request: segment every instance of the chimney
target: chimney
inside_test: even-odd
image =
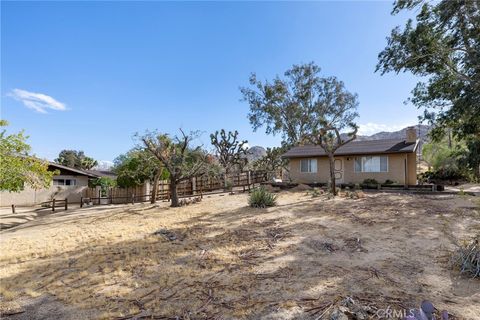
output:
[[[408,143],[412,143],[416,142],[417,138],[417,134],[416,129],[414,126],[409,126],[411,127],[407,127],[406,132],[406,137],[405,142]]]

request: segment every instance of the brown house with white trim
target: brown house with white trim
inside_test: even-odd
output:
[[[416,151],[418,144],[415,128],[410,126],[407,130],[406,139],[402,140],[385,140],[353,141],[339,148],[335,154],[335,174],[337,183],[361,183],[366,179],[374,179],[381,183],[389,180],[399,184],[413,185],[417,183],[416,171],[417,165]],[[287,152],[282,157],[289,159],[289,172],[291,180],[298,183],[326,183],[330,180],[328,156],[320,146],[306,145],[294,147]]]

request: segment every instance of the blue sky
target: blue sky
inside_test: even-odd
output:
[[[390,16],[392,2],[318,2],[314,3],[258,2],[167,2],[1,2],[1,117],[8,120],[12,131],[23,129],[30,135],[29,141],[38,156],[53,159],[61,149],[78,149],[99,160],[110,160],[133,147],[132,134],[150,129],[176,134],[178,128],[205,131],[201,140],[208,148],[209,133],[222,128],[239,131],[242,138],[248,139],[250,145],[274,146],[279,144],[280,137],[267,136],[262,129],[254,133],[247,119],[249,107],[241,98],[239,87],[247,85],[249,74],[254,71],[262,79],[269,79],[283,72],[293,64],[314,61],[321,67],[323,76],[333,75],[344,81],[348,90],[358,93],[361,131],[368,134],[383,130],[394,130],[417,121],[418,109],[403,104],[417,80],[408,74],[381,76],[374,72],[378,54],[386,45],[386,37],[394,26],[405,24],[406,15]]]

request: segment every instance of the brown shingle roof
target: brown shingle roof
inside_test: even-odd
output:
[[[339,148],[335,153],[335,155],[350,155],[373,154],[406,153],[415,152],[417,146],[416,142],[406,142],[403,140],[371,140],[369,141],[353,141]],[[326,156],[325,151],[320,146],[312,145],[307,145],[303,146],[298,146],[292,148],[281,157],[287,158],[308,157]]]

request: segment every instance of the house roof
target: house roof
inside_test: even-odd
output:
[[[85,172],[87,172],[94,175],[98,177],[107,177],[115,179],[117,176],[114,172],[106,170],[88,170]]]
[[[409,153],[416,151],[417,146],[417,142],[407,142],[404,140],[388,140],[354,141],[340,147],[335,153],[335,155],[352,155],[375,154]],[[304,146],[299,146],[291,148],[289,151],[282,155],[283,158],[317,157],[326,155],[325,151],[320,146],[314,145],[306,145]]]
[[[66,172],[64,171],[70,172],[76,175],[83,175],[91,178],[95,178],[100,177],[92,173],[86,172],[86,171],[70,167],[58,164],[59,163],[50,162],[49,164],[49,168],[57,169],[61,171]]]

